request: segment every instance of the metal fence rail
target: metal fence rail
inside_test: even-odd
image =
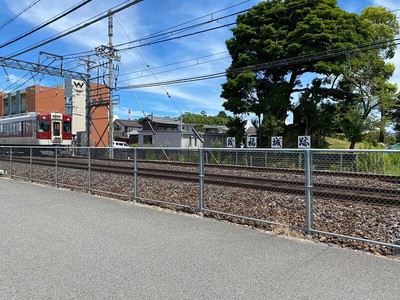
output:
[[[298,230],[321,241],[334,242],[339,244],[353,242],[353,247],[368,251],[386,254],[400,251],[400,150],[328,150],[306,149],[223,149],[139,148],[123,149],[101,148],[67,148],[11,147],[0,146],[0,170],[15,178],[54,185],[101,195],[109,195],[125,200],[143,202],[201,213],[208,216],[271,229],[281,227]],[[123,173],[115,173],[124,169]]]

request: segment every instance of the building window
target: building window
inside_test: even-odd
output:
[[[144,135],[143,138],[143,143],[146,145],[152,145],[152,135]]]
[[[26,101],[26,96],[25,94],[21,94],[20,97],[21,104],[20,113],[22,113],[27,112]]]

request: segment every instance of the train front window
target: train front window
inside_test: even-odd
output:
[[[38,132],[50,132],[50,120],[39,120],[38,125]]]
[[[71,131],[71,121],[64,121],[63,124],[63,132],[66,133],[70,133]]]
[[[61,135],[61,131],[60,128],[61,130],[60,122],[53,122],[53,135],[55,136],[59,136]]]

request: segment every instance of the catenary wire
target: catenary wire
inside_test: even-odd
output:
[[[90,19],[85,22],[80,23],[74,27],[53,36],[38,43],[29,47],[25,48],[20,51],[7,56],[9,58],[21,55],[28,52],[59,39],[64,37],[73,33],[89,26],[103,19],[108,17],[113,14],[117,13],[129,7],[144,0],[136,0],[122,6],[122,4],[115,6],[111,9]],[[126,1],[123,3],[130,2],[131,1]]]
[[[210,16],[237,6],[241,5],[250,1],[251,0],[247,0],[239,3],[207,14],[196,18],[165,29],[159,31],[143,37],[137,40],[138,41],[146,40],[148,38],[153,38],[158,37],[158,35],[164,32],[164,35],[168,35],[173,34],[169,30],[185,25],[204,18]],[[88,51],[84,51],[76,53],[71,53],[64,56],[65,57],[69,57],[69,56],[73,57],[78,56],[93,54],[95,50],[86,50]],[[133,42],[131,41],[130,42],[122,43],[124,44],[128,44]],[[244,12],[250,10],[248,9],[241,11]],[[238,12],[232,15],[236,15],[241,12]],[[209,21],[205,22],[209,24]],[[185,28],[184,28],[180,30],[185,30]],[[201,25],[196,25],[198,26],[202,25],[200,24]]]
[[[345,49],[334,49],[306,55],[263,63],[255,65],[238,68],[230,69],[226,71],[203,75],[172,80],[166,81],[160,83],[156,82],[127,86],[119,87],[118,90],[136,88],[142,88],[158,86],[159,84],[166,85],[185,83],[204,80],[212,79],[228,75],[232,75],[247,71],[257,71],[281,67],[290,65],[322,60],[356,52],[376,49],[389,42],[395,42],[396,45],[400,44],[400,37],[392,40],[386,40],[386,41],[357,45],[356,47],[352,47]]]
[[[42,0],[36,0],[23,9],[18,13],[17,14],[7,21],[5,21],[1,26],[0,24],[0,29],[4,28],[6,26],[12,22],[28,10],[36,4]]]
[[[93,0],[85,0],[75,5],[56,16],[52,18],[38,26],[30,30],[25,33],[10,40],[0,45],[0,49],[5,47],[18,41],[32,34],[49,25],[55,22],[68,15],[82,7],[92,1]]]

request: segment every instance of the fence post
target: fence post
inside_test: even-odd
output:
[[[91,193],[91,148],[89,147],[87,148],[88,158],[88,193]]]
[[[58,149],[56,145],[54,152],[55,151],[55,178],[55,186],[58,187]]]
[[[267,169],[268,165],[268,153],[266,149],[265,154],[265,166]]]
[[[311,161],[312,151],[309,149],[305,149],[304,154],[304,159],[305,181],[305,209],[306,229],[306,233],[309,237],[311,235],[311,231],[313,226],[312,203],[313,202],[312,195],[312,187],[313,189],[312,182]]]
[[[10,177],[12,177],[12,154],[13,148],[10,146],[9,150],[10,149],[9,153],[10,155],[9,170]]]
[[[204,150],[203,148],[199,148],[199,193],[200,191],[199,200],[199,212],[203,212],[204,208],[204,165]]]
[[[33,151],[32,147],[28,148],[30,149],[30,157],[29,170],[29,174],[30,182],[33,182],[32,176],[32,172],[33,158]]]
[[[341,153],[340,156],[340,170],[342,173],[343,169],[343,153]]]
[[[302,154],[303,153],[299,152],[298,163],[298,169],[300,169],[301,171],[302,165]],[[304,159],[306,159],[305,157]]]
[[[133,202],[135,202],[137,201],[137,197],[138,181],[138,165],[137,152],[137,148],[134,148],[134,189],[133,198]]]

